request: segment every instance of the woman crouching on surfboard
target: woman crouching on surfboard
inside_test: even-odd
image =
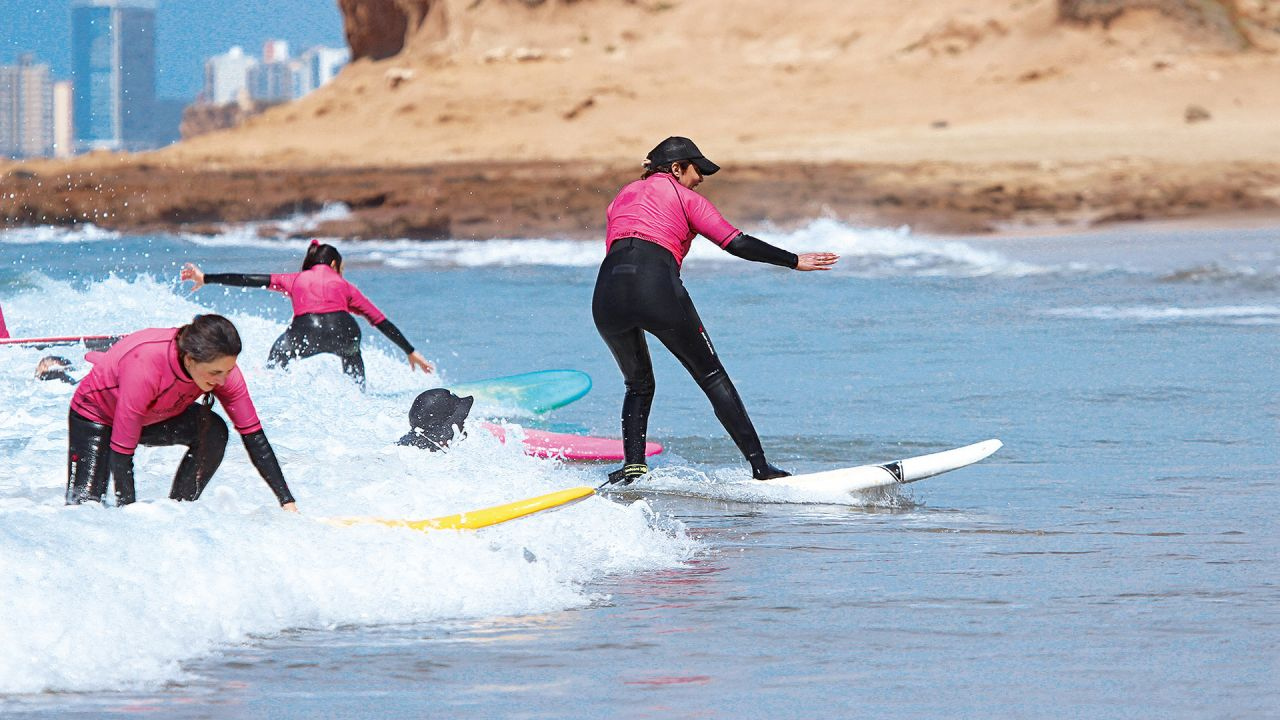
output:
[[[827,270],[839,260],[834,253],[793,254],[744,233],[728,223],[708,200],[694,190],[705,177],[719,171],[719,166],[706,159],[690,139],[670,136],[648,153],[642,178],[625,186],[608,206],[606,252],[595,286],[592,308],[596,327],[613,354],[625,378],[626,391],[621,414],[626,465],[609,475],[610,482],[629,483],[648,472],[644,453],[648,420],[655,384],[644,332],[652,333],[682,363],[709,398],[717,416],[751,466],[754,478],[764,480],[789,474],[768,463],[757,434],[739,396],[716,353],[680,277],[680,266],[698,233],[730,253],[744,259],[804,271]]]
[[[105,353],[91,353],[85,357],[95,365],[73,395],[69,417],[67,505],[102,500],[109,478],[113,478],[117,506],[135,502],[133,455],[137,446],[187,445],[188,449],[173,480],[170,499],[196,501],[222,461],[229,433],[225,422],[210,409],[214,396],[220,401],[241,436],[250,459],[286,511],[298,511],[271,446],[266,437],[236,361],[242,345],[233,323],[219,315],[202,315],[180,328],[142,329],[123,338]],[[196,402],[204,394],[207,402]]]
[[[179,278],[194,282],[193,292],[208,283],[247,287],[261,287],[284,293],[290,297],[294,312],[292,324],[275,342],[269,354],[268,365],[285,367],[292,358],[305,358],[322,353],[336,354],[341,359],[343,371],[364,387],[365,370],[360,348],[361,330],[350,313],[359,313],[406,353],[411,369],[417,367],[428,373],[434,372],[434,366],[417,352],[395,325],[351,283],[342,276],[343,261],[339,252],[332,246],[312,239],[299,273],[279,274],[205,274],[193,263],[186,263]]]

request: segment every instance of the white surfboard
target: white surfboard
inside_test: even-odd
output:
[[[1002,447],[1002,442],[996,438],[945,451],[900,460],[880,465],[866,465],[790,476],[763,481],[767,485],[817,491],[854,493],[892,485],[910,483],[979,462],[992,454]]]

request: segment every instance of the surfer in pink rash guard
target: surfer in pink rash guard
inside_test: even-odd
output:
[[[361,332],[351,313],[361,314],[407,355],[411,369],[417,367],[428,373],[434,372],[434,366],[417,352],[395,325],[351,283],[342,276],[343,261],[339,252],[332,246],[312,239],[299,273],[279,274],[222,274],[204,273],[195,264],[187,263],[179,276],[194,283],[193,292],[208,283],[247,287],[262,287],[289,295],[293,306],[294,318],[290,326],[275,342],[269,354],[268,365],[285,367],[291,359],[325,353],[337,354],[342,362],[343,371],[364,387],[365,370],[360,348]]]
[[[625,379],[626,392],[621,410],[625,465],[609,475],[609,483],[628,484],[648,472],[645,456],[647,425],[655,384],[645,333],[653,334],[682,363],[710,400],[716,415],[748,462],[756,479],[769,479],[789,474],[768,463],[756,431],[735,388],[725,370],[680,279],[680,267],[699,233],[722,249],[741,258],[801,271],[827,270],[839,260],[832,252],[793,254],[741,232],[724,218],[711,202],[694,190],[705,177],[720,170],[686,137],[669,137],[649,152],[642,178],[623,187],[607,208],[606,256],[599,271],[591,305],[597,330],[610,349]]]
[[[69,416],[67,505],[101,500],[112,478],[117,507],[135,502],[133,457],[137,446],[188,445],[173,481],[169,498],[182,501],[197,501],[222,461],[229,433],[226,423],[211,410],[214,397],[221,403],[240,435],[252,462],[285,510],[298,511],[272,448],[265,435],[236,360],[242,348],[238,332],[230,321],[218,315],[201,315],[181,328],[151,328],[127,335],[106,352],[92,352],[85,357],[95,365],[73,394]]]

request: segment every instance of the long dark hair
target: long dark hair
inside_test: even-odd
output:
[[[226,317],[213,314],[196,315],[192,322],[179,328],[177,335],[177,345],[182,354],[190,357],[197,362],[206,363],[228,356],[238,356],[242,348],[241,342],[237,329]]]
[[[302,270],[305,271],[318,264],[323,265],[332,265],[336,263],[339,268],[342,264],[342,256],[336,248],[331,245],[322,243],[313,238],[302,263]]]
[[[653,166],[647,159],[644,164],[644,172],[640,179],[645,179],[655,174],[672,174],[672,164],[677,165],[683,173],[693,162],[689,160],[682,160],[657,166]]]

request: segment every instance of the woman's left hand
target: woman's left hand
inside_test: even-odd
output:
[[[418,352],[414,351],[408,355],[408,360],[411,367],[411,372],[414,367],[421,368],[424,373],[429,374],[433,373],[435,369],[434,365],[428,361]]]
[[[837,263],[839,259],[839,255],[827,252],[819,252],[815,253],[804,253],[798,255],[797,271],[823,271],[828,270]]]

